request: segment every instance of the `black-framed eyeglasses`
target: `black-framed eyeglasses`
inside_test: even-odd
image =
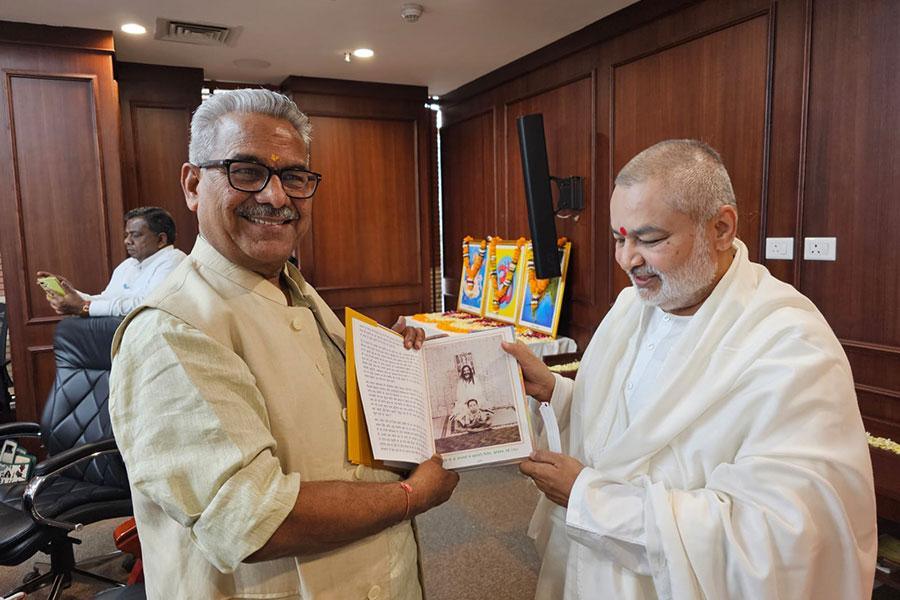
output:
[[[257,193],[263,190],[274,175],[278,176],[285,194],[292,199],[307,199],[313,196],[322,178],[321,174],[297,167],[289,167],[281,169],[274,169],[266,165],[252,161],[244,160],[225,159],[209,161],[196,165],[200,168],[222,168],[226,171],[229,183],[235,190],[251,193]]]

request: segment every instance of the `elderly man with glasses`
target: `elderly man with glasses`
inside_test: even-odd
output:
[[[287,97],[265,90],[240,90],[213,95],[194,113],[188,162],[182,167],[181,180],[188,207],[198,213],[200,236],[190,256],[148,300],[124,322],[115,340],[110,400],[113,427],[130,476],[149,598],[421,598],[416,541],[409,519],[449,499],[459,476],[442,468],[439,456],[420,464],[403,482],[394,472],[351,465],[346,458],[344,348],[343,325],[288,260],[300,237],[310,229],[312,198],[323,176],[308,169],[310,122]],[[408,349],[421,346],[422,331],[401,326]]]

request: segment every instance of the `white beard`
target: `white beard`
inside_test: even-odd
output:
[[[704,243],[704,229],[701,225],[698,229],[690,257],[682,266],[668,273],[657,271],[648,266],[641,267],[628,274],[634,285],[634,271],[641,277],[655,275],[659,278],[660,285],[656,290],[637,287],[640,300],[648,306],[655,306],[668,311],[695,305],[707,295],[715,280],[716,270],[716,263]]]

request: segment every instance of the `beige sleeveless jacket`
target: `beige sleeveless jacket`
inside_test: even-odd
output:
[[[331,364],[318,328],[344,353],[344,326],[291,264],[284,270],[310,308],[289,305],[280,289],[262,277],[225,259],[201,237],[191,254],[147,300],[124,321],[114,340],[110,408],[114,430],[129,472],[143,553],[149,598],[223,599],[230,598],[349,599],[421,598],[414,536],[409,522],[313,559],[288,558],[253,564],[241,562],[267,541],[292,508],[302,481],[333,480],[396,481],[393,473],[354,466],[346,460],[345,397],[331,372],[343,368],[333,351]]]

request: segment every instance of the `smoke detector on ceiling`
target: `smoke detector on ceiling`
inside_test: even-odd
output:
[[[237,39],[242,31],[242,27],[231,27],[199,23],[195,23],[157,18],[156,25],[155,39],[166,41],[214,46],[235,46]]]
[[[413,23],[417,22],[425,10],[422,5],[413,3],[406,3],[401,6],[401,16],[404,21],[408,23]]]

